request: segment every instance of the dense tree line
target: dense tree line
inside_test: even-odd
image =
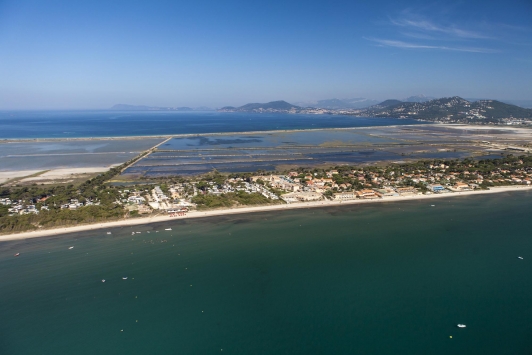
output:
[[[200,194],[192,198],[192,202],[196,204],[198,209],[218,208],[238,206],[239,205],[252,205],[271,204],[273,201],[258,193],[248,193],[241,191],[240,191],[217,195],[209,194]]]

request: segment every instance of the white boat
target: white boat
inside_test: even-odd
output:
[[[104,279],[102,279],[102,283],[103,283],[107,280]]]
[[[170,228],[168,228],[164,230],[168,231],[171,231],[173,229]]]
[[[113,234],[111,232],[107,232],[108,235]]]
[[[68,248],[69,250],[75,248],[72,246]]]
[[[523,257],[519,256],[516,258],[523,260]]]
[[[129,278],[127,277],[122,277],[123,280],[127,280]]]
[[[464,324],[457,324],[457,327],[461,328],[465,328],[467,326]]]
[[[19,253],[14,254],[15,257],[17,257],[21,254]]]

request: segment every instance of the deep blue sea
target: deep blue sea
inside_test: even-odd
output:
[[[207,219],[173,220],[163,223],[0,243],[0,355],[49,354],[53,355],[240,354],[341,355],[345,354],[408,355],[445,355],[454,354],[511,355],[532,353],[532,193],[526,191],[476,196],[344,206],[227,216]],[[458,323],[465,323],[467,328],[457,328]]]
[[[113,137],[191,134],[258,131],[357,127],[420,124],[414,120],[382,118],[371,118],[335,115],[258,114],[237,113],[201,112],[155,112],[89,111],[0,111],[0,139],[35,138],[58,138]]]

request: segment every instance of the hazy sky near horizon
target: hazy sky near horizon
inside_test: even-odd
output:
[[[198,0],[192,1],[66,1],[0,0],[0,109],[92,109],[107,108],[117,103],[159,106],[224,106],[283,99],[290,102],[310,101],[319,99],[364,97],[373,99],[402,98],[417,94],[440,97],[458,95],[463,97],[532,100],[532,0],[431,2],[425,1],[231,1]]]

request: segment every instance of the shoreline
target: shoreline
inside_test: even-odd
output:
[[[184,216],[173,217],[163,216],[131,219],[68,227],[24,232],[4,235],[0,235],[0,242],[29,239],[80,232],[101,230],[100,229],[142,225],[194,218],[206,218],[210,217],[272,211],[308,208],[330,207],[374,203],[380,203],[432,199],[451,197],[479,195],[498,193],[503,192],[524,191],[532,191],[532,186],[508,186],[506,187],[496,187],[489,190],[456,192],[441,194],[402,196],[385,197],[380,199],[362,200],[336,201],[325,200],[312,202],[304,202],[289,204],[259,206],[253,207],[243,207],[202,211],[193,211]]]

